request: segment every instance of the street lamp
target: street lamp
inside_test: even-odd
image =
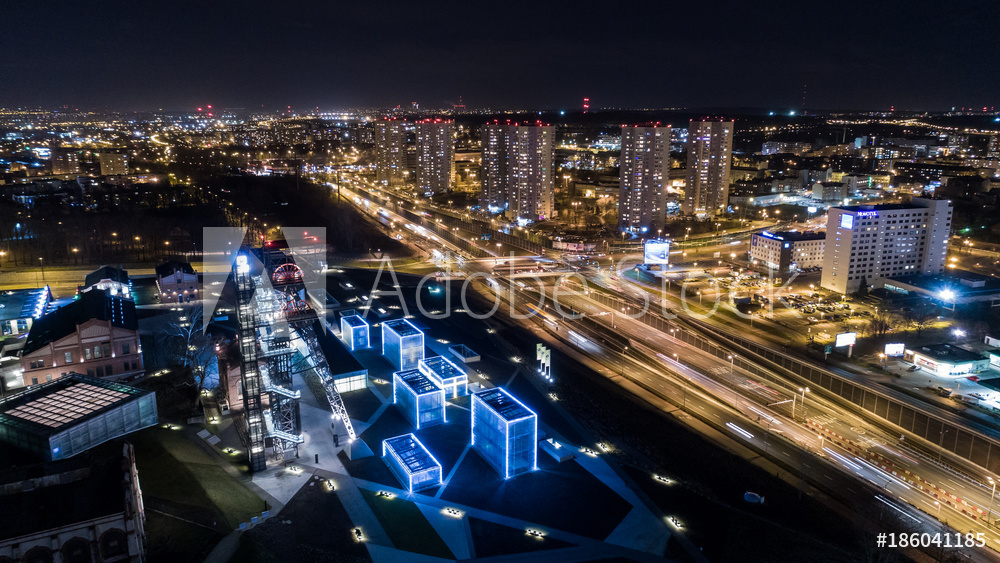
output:
[[[38,258],[40,265],[42,278],[43,282],[45,280],[44,273],[44,262],[42,256]]]
[[[732,384],[732,380],[733,376],[734,368],[735,355],[729,355],[728,358],[729,359],[731,363],[730,376],[730,384]]]
[[[993,501],[995,494],[997,482],[991,477],[987,477],[988,481],[991,483],[992,487],[991,498],[989,506],[989,510],[987,520],[988,524],[992,523],[991,522]]]

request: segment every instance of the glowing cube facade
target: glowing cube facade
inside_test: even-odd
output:
[[[472,395],[472,447],[506,479],[525,472],[537,469],[537,415],[526,407],[502,388],[494,388],[476,393]]]
[[[350,350],[365,349],[370,347],[370,328],[367,322],[361,317],[356,315],[350,316],[342,316],[340,320],[342,338]]]
[[[442,468],[439,462],[434,458],[412,433],[387,439],[382,442],[382,458],[384,462],[405,488],[411,493],[422,489],[442,485]]]
[[[446,422],[445,399],[445,392],[429,378],[418,370],[407,370],[393,373],[393,402],[402,413],[418,430],[425,427]]]
[[[419,370],[445,392],[447,399],[466,395],[468,391],[468,375],[455,364],[443,356],[437,356],[430,358],[422,359],[418,362]]]
[[[419,361],[424,357],[424,334],[405,319],[396,319],[381,323],[382,331],[382,355],[388,360],[399,370],[417,369]]]

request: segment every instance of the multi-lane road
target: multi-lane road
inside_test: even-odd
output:
[[[490,282],[479,285],[485,291],[492,290],[527,317],[529,326],[542,337],[559,340],[647,390],[647,400],[669,401],[787,467],[847,506],[858,507],[876,504],[895,515],[904,529],[930,533],[947,530],[942,521],[959,531],[982,533],[992,550],[970,549],[966,555],[981,561],[996,561],[1000,535],[984,521],[996,511],[990,484],[909,447],[870,422],[863,413],[848,412],[817,395],[802,391],[778,376],[764,380],[670,332],[652,330],[648,324],[617,312],[617,307],[596,299],[571,282],[560,287],[561,312],[537,304],[546,300],[552,303],[555,288],[560,282],[558,273],[539,276],[536,284],[494,271],[498,259],[470,259],[465,259],[465,274],[480,273],[490,276]],[[387,206],[360,205],[375,220],[392,229],[408,229],[412,240],[461,256],[464,247],[444,239],[442,229],[495,257],[515,251],[515,246],[481,244],[476,233],[445,226],[443,218],[454,216],[409,200],[399,200],[434,221],[421,230]],[[575,266],[574,272],[608,295],[618,294],[626,304],[645,291],[610,278],[610,271]],[[366,184],[357,194],[344,185],[347,197],[369,200],[361,194],[395,197]],[[582,320],[563,317],[566,308],[583,315]],[[673,324],[673,331],[686,330],[682,324]]]

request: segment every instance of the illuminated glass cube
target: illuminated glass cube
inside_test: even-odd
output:
[[[358,349],[370,348],[370,328],[367,322],[359,316],[353,315],[351,316],[344,316],[340,319],[342,339],[351,351]]]
[[[455,364],[443,356],[436,356],[431,358],[421,359],[418,363],[419,371],[444,390],[447,398],[467,395],[468,379],[467,374]]]
[[[418,363],[424,356],[424,334],[405,319],[396,319],[381,323],[382,331],[382,355],[388,360],[399,370],[418,369]]]
[[[387,439],[382,442],[382,458],[388,467],[406,489],[412,493],[426,488],[442,485],[442,468],[439,462],[432,456],[418,439],[412,433]]]
[[[502,388],[494,388],[473,394],[471,403],[472,407],[472,447],[506,479],[521,473],[537,469],[537,415],[526,407]]]
[[[396,371],[393,375],[393,401],[403,414],[417,429],[446,422],[445,401],[445,393],[435,382],[417,370]]]

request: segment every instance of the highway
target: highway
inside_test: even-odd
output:
[[[779,376],[763,380],[668,333],[652,330],[648,324],[619,313],[584,292],[583,287],[571,282],[560,287],[559,304],[585,316],[572,321],[548,304],[538,311],[539,300],[552,302],[559,275],[538,276],[537,286],[530,277],[495,275],[496,258],[464,261],[465,276],[474,273],[490,274],[491,283],[477,284],[486,292],[488,287],[529,320],[529,328],[560,340],[643,387],[659,401],[666,399],[791,469],[847,506],[860,507],[876,502],[897,516],[904,529],[932,533],[948,529],[938,519],[961,531],[984,532],[992,550],[969,549],[967,555],[976,561],[997,561],[1000,535],[979,517],[992,516],[995,510],[988,484],[959,472],[899,442],[869,422],[865,414],[846,411],[816,395],[798,390]],[[650,298],[650,292],[613,278],[609,271],[580,267],[579,274],[597,289],[624,297],[626,302]],[[432,233],[413,230],[425,243],[461,255],[463,250]],[[370,211],[382,224],[407,223],[404,218],[386,209]],[[363,198],[344,187],[360,206]],[[464,232],[459,235],[471,241],[474,234]],[[654,296],[654,304],[667,305]],[[679,323],[674,330],[685,330]]]

